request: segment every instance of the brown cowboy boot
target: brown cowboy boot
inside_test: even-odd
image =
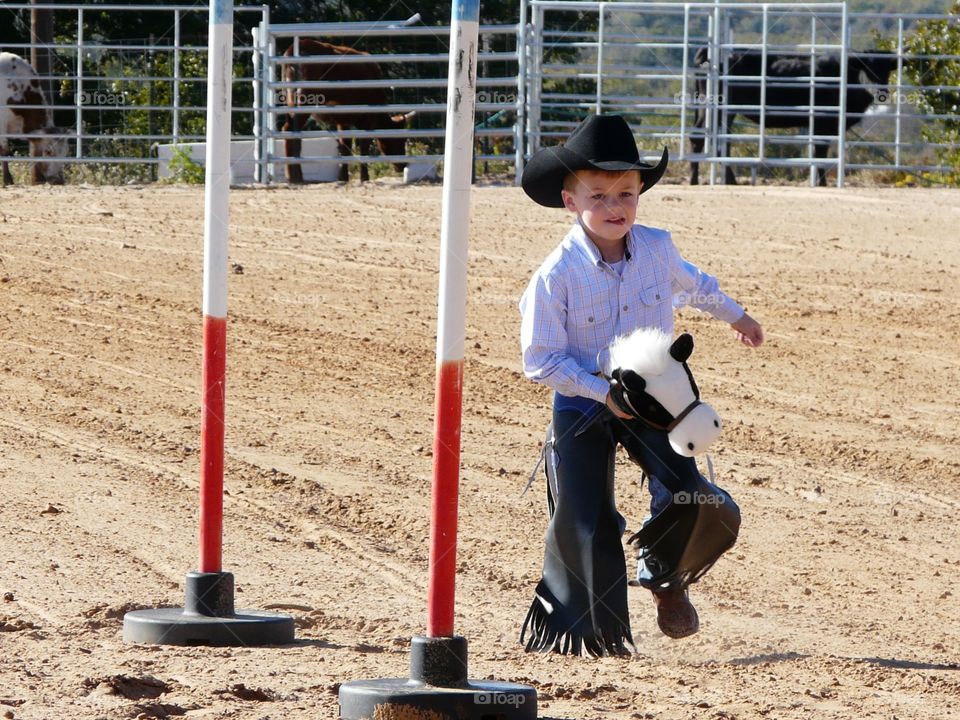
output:
[[[695,634],[699,629],[699,620],[697,612],[688,597],[688,589],[671,588],[660,591],[652,591],[653,599],[657,609],[657,618],[658,626],[665,635],[674,639],[679,639]]]

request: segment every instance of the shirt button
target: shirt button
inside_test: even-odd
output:
[[[588,322],[594,322],[594,318],[593,316],[589,316],[588,318]]]
[[[630,308],[629,307],[628,305],[624,305],[623,308],[624,311],[626,311]]]
[[[656,294],[655,297],[658,300],[660,300],[660,295],[658,294]]]

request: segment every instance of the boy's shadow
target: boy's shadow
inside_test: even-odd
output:
[[[313,638],[297,638],[292,644],[292,646],[299,647],[315,647],[323,649],[331,649],[336,650],[347,649],[351,649],[352,646],[338,644],[326,640]]]
[[[914,670],[954,671],[960,670],[960,663],[953,663],[943,664],[893,658],[869,657],[853,657],[831,656],[840,659],[869,664],[887,668]],[[729,660],[726,664],[746,666],[792,661],[808,658],[812,655],[793,652],[786,653],[773,653],[753,655]]]
[[[889,668],[917,670],[929,670],[960,671],[960,663],[953,663],[943,664],[891,658],[850,658],[858,661]]]

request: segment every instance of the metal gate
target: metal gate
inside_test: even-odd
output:
[[[947,147],[931,145],[922,135],[922,124],[941,120],[946,116],[921,113],[910,101],[921,88],[908,84],[904,76],[905,34],[913,22],[950,16],[913,14],[849,13],[844,2],[761,3],[757,2],[576,2],[569,0],[531,0],[520,12],[530,16],[525,41],[525,125],[529,154],[543,145],[559,141],[589,112],[614,112],[626,115],[648,160],[656,160],[663,145],[669,146],[673,160],[708,163],[711,184],[728,168],[748,168],[754,181],[760,172],[805,170],[814,184],[820,171],[835,170],[837,186],[843,186],[848,170],[950,171],[951,167],[931,162],[930,154]],[[888,93],[879,92],[881,85],[859,74],[848,77],[849,59],[896,61]],[[808,59],[807,71],[788,77],[770,74],[769,60]],[[865,89],[881,98],[866,110],[846,107],[849,94]],[[757,71],[731,70],[730,56],[756,54]],[[897,34],[888,50],[871,52],[874,37],[890,31],[893,22]],[[834,72],[818,74],[816,60],[831,56],[837,58]],[[817,158],[816,149],[829,143],[837,148],[835,158]],[[795,118],[796,132],[776,129],[788,114]],[[799,97],[788,104],[770,104],[773,95]],[[833,89],[836,100],[826,104],[821,100],[823,88]],[[960,62],[960,56],[927,55],[939,61]],[[695,61],[700,48],[708,57],[701,66]],[[867,50],[854,53],[854,41]],[[751,101],[735,101],[747,94]]]
[[[257,179],[263,183],[283,179],[285,165],[314,163],[321,168],[346,164],[397,163],[435,164],[442,160],[446,100],[449,27],[417,26],[418,15],[407,20],[364,23],[274,24],[267,17],[254,32],[255,120]],[[517,91],[521,69],[518,54],[518,25],[480,26],[476,138],[482,149],[473,158],[479,163],[500,163],[513,174],[521,160],[523,137],[515,117],[522,109]],[[292,113],[319,117],[332,126],[344,115],[378,118],[375,125],[386,115],[416,113],[415,121],[405,128],[284,130],[282,126]],[[282,67],[292,61],[282,53],[289,47],[298,66],[351,66],[374,63],[382,69],[382,79],[320,80],[283,81]],[[408,149],[401,155],[340,155],[335,144],[336,140],[404,138]],[[301,55],[300,42],[308,37],[347,43],[370,54]],[[383,90],[388,96],[387,104],[360,104],[340,101],[346,92],[368,89]],[[298,139],[307,146],[313,140],[327,141],[293,159],[286,157],[283,140]],[[295,93],[297,102],[288,102]]]
[[[669,147],[674,160],[709,163],[710,183],[716,182],[717,172],[729,166],[766,167],[807,166],[813,179],[818,167],[838,167],[838,186],[843,181],[843,132],[833,136],[814,135],[814,113],[836,113],[841,128],[845,123],[845,71],[834,77],[808,75],[772,80],[764,73],[732,76],[728,64],[733,53],[759,52],[761,69],[767,66],[769,52],[814,56],[830,52],[844,58],[839,67],[846,68],[845,4],[841,3],[672,3],[664,2],[586,3],[567,0],[531,0],[531,67],[527,75],[528,123],[531,150],[540,146],[543,139],[564,136],[586,111],[623,113],[636,129],[648,159],[655,161],[663,144]],[[809,102],[777,110],[807,115],[808,125],[804,134],[779,137],[767,133],[767,92],[801,85],[809,88]],[[841,89],[837,106],[814,105],[814,83],[833,83]],[[732,77],[739,86],[756,88],[757,103],[732,105],[729,101]],[[737,111],[758,115],[757,132],[733,129],[730,122]],[[814,158],[814,143],[836,141],[841,149],[837,160]],[[805,154],[786,158],[776,151],[779,145],[805,145]],[[563,15],[580,13],[581,30],[565,29]],[[842,27],[832,27],[827,11],[840,13]],[[760,22],[759,32],[741,29],[757,17]],[[697,50],[707,51],[707,62],[697,66]],[[805,37],[799,37],[798,24],[805,25]],[[733,146],[751,148],[733,155]],[[689,149],[699,142],[703,150]]]
[[[49,71],[39,76],[49,105],[24,105],[23,109],[53,109],[54,121],[68,145],[67,155],[52,159],[64,161],[70,170],[69,181],[123,182],[155,178],[153,170],[161,161],[156,152],[164,143],[177,146],[204,140],[207,6],[183,4],[148,4],[140,5],[65,3],[36,5],[22,2],[3,4],[5,20],[16,28],[30,11],[44,10],[52,14],[56,40],[48,45],[30,42],[29,26],[22,29],[23,42],[4,42],[2,49],[30,59],[31,49],[39,48],[49,56]],[[144,13],[159,14],[168,22],[168,31],[159,37],[117,39],[97,30],[96,20],[108,14],[112,17]],[[233,86],[236,99],[249,95],[251,46],[241,38],[235,43],[234,62],[238,70]],[[233,107],[234,139],[252,141],[249,104],[237,99]],[[245,23],[264,12],[265,6],[236,6],[238,35]],[[19,163],[31,163],[51,159],[13,155],[14,148],[2,159]],[[29,136],[12,134],[5,138],[26,142]]]

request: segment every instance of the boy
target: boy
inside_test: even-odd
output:
[[[641,162],[632,132],[621,116],[591,116],[576,128],[563,146],[542,149],[532,157],[522,175],[522,188],[538,205],[567,208],[577,219],[568,234],[534,274],[520,302],[524,373],[555,390],[552,425],[544,448],[551,519],[547,530],[543,576],[520,636],[526,648],[598,655],[623,654],[632,643],[627,606],[626,566],[621,540],[626,520],[616,511],[612,486],[616,446],[621,443],[649,478],[652,517],[671,508],[672,494],[705,484],[693,460],[674,453],[663,431],[652,429],[622,410],[610,392],[610,385],[598,372],[598,355],[617,335],[625,335],[639,327],[655,327],[673,335],[673,296],[730,324],[744,344],[755,348],[763,342],[763,328],[720,290],[716,280],[682,259],[666,231],[634,224],[639,196],[659,181],[667,164],[667,149],[655,167]],[[666,587],[646,584],[653,593],[659,628],[671,638],[687,637],[699,629],[698,613],[689,601],[685,579]],[[644,548],[636,577],[641,586],[659,560],[655,547]]]

